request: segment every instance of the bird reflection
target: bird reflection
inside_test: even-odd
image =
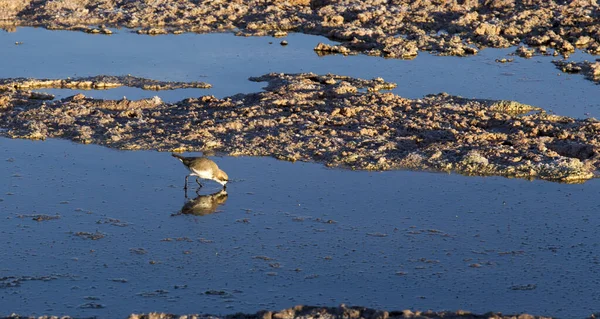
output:
[[[186,202],[179,213],[175,215],[187,214],[190,215],[202,216],[214,213],[218,207],[226,202],[228,195],[225,189],[222,189],[216,193],[204,195],[199,195],[195,198]]]

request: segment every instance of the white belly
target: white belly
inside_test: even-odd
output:
[[[191,175],[197,176],[203,179],[213,179],[213,175],[211,171],[203,170],[205,171],[191,170]]]

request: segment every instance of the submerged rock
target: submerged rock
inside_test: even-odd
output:
[[[430,95],[420,99],[409,99],[384,91],[396,86],[379,78],[366,80],[332,74],[318,75],[310,73],[296,74],[270,73],[250,80],[267,83],[264,91],[250,94],[240,94],[221,99],[210,96],[186,99],[176,103],[166,103],[157,98],[137,100],[100,100],[79,95],[55,101],[46,101],[33,98],[32,92],[9,86],[0,91],[0,128],[3,135],[18,138],[42,139],[47,138],[65,138],[84,143],[94,143],[122,149],[143,149],[188,151],[213,150],[233,155],[268,156],[290,161],[312,161],[349,169],[372,170],[410,169],[460,172],[469,175],[494,175],[565,182],[581,182],[593,177],[599,163],[600,121],[593,119],[580,120],[548,114],[539,108],[512,101],[470,99],[444,94]]]

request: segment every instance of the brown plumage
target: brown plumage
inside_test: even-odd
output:
[[[185,188],[187,188],[188,176],[196,176],[196,182],[201,186],[202,186],[199,181],[198,178],[213,180],[221,184],[225,189],[225,186],[228,181],[228,175],[223,171],[219,168],[215,162],[205,157],[187,157],[177,154],[173,153],[172,156],[177,158],[190,170],[190,174],[186,177],[186,181]]]

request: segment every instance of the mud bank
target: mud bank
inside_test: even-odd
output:
[[[600,53],[600,8],[595,0],[562,1],[530,0],[523,1],[509,0],[450,0],[446,1],[432,0],[365,1],[357,0],[334,1],[326,0],[294,0],[284,1],[272,0],[204,1],[183,0],[175,2],[166,0],[144,1],[125,1],[107,0],[99,2],[84,0],[45,1],[16,0],[0,3],[0,22],[8,31],[18,26],[41,26],[51,29],[79,30],[91,33],[112,33],[106,26],[115,27],[142,28],[137,32],[147,34],[237,31],[239,35],[262,35],[285,36],[288,31],[326,36],[341,43],[341,47],[318,46],[320,52],[358,53],[395,58],[413,58],[419,50],[434,51],[440,54],[461,56],[476,54],[482,47],[507,47],[523,43],[534,46],[546,46],[568,54],[578,47],[594,54]]]
[[[33,139],[64,138],[83,143],[93,143],[121,149],[135,150],[146,149],[181,152],[213,150],[235,156],[269,156],[290,161],[316,161],[329,166],[363,170],[411,169],[456,172],[471,175],[494,175],[565,182],[581,182],[593,177],[600,158],[600,121],[592,118],[581,120],[549,114],[536,107],[509,101],[467,99],[442,93],[418,99],[409,99],[383,91],[396,86],[380,78],[365,80],[336,75],[307,74],[268,74],[250,80],[269,83],[264,92],[249,94],[240,94],[221,99],[210,96],[186,99],[169,105],[158,98],[136,100],[102,100],[89,98],[81,94],[55,101],[32,91],[18,90],[14,80],[0,94],[0,134],[8,137]]]

